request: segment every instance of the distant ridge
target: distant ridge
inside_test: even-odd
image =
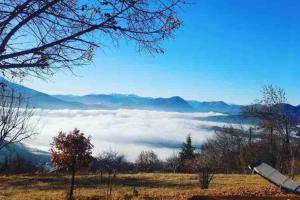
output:
[[[189,104],[195,109],[199,112],[218,112],[230,114],[239,114],[241,110],[241,105],[228,104],[222,101],[201,102],[198,101],[188,101]]]
[[[241,106],[228,104],[222,101],[204,102],[186,100],[178,96],[167,98],[162,98],[142,97],[132,94],[128,95],[120,94],[92,94],[80,96],[72,95],[51,95],[14,83],[8,81],[0,76],[0,82],[5,83],[9,87],[17,90],[25,94],[29,99],[31,105],[36,108],[49,109],[123,109],[137,109],[180,112],[220,112],[230,114],[238,114],[240,110]]]
[[[32,106],[36,108],[51,109],[85,109],[88,107],[87,106],[77,102],[64,101],[51,95],[31,89],[31,88],[26,87],[19,84],[13,83],[8,81],[2,77],[0,75],[0,83],[4,83],[8,88],[9,89],[13,89],[20,92],[26,97],[27,97],[31,105]]]
[[[242,106],[228,104],[222,101],[203,102],[191,100],[186,100],[178,96],[167,98],[162,98],[142,97],[132,94],[128,95],[120,94],[92,94],[80,96],[72,95],[51,95],[14,83],[8,81],[0,76],[0,81],[11,87],[23,93],[29,97],[30,104],[35,108],[50,109],[132,109],[155,110],[159,111],[182,112],[218,112],[230,114],[238,114]]]
[[[232,115],[238,115],[244,106],[241,105],[231,104],[221,101],[204,101],[186,100],[179,96],[176,96],[168,98],[161,98],[143,97],[132,94],[127,95],[123,94],[92,94],[79,96],[75,95],[51,95],[14,83],[8,81],[0,76],[0,83],[4,83],[9,87],[24,93],[29,99],[30,104],[35,108],[50,109],[131,109],[154,110],[159,111],[182,112],[217,112]],[[284,104],[285,110],[291,118],[293,120],[298,120],[298,116],[300,115],[300,106],[295,106],[288,104]]]
[[[48,162],[50,162],[50,153],[46,151],[43,151],[36,149],[31,148],[23,144],[19,143],[11,143],[0,150],[0,163],[4,161],[7,158],[11,158],[19,156],[30,162],[35,165],[39,165],[44,164]]]
[[[75,102],[81,103],[87,105],[93,106],[94,105],[98,105],[109,108],[114,109],[124,108],[129,109],[134,109],[157,110],[164,111],[187,112],[220,112],[230,114],[238,114],[242,106],[240,105],[234,105],[228,104],[222,101],[205,102],[201,102],[192,100],[186,100],[181,97],[177,96],[172,97],[168,98],[162,98],[142,97],[135,95],[113,94],[91,94],[87,95],[80,96],[68,95],[55,95],[53,96],[64,101]]]

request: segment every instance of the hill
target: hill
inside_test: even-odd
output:
[[[85,107],[87,106],[77,102],[64,101],[55,97],[42,92],[37,91],[33,89],[23,86],[22,85],[7,81],[7,80],[0,76],[0,83],[4,83],[6,85],[8,89],[13,89],[21,93],[27,98],[28,98],[29,102],[32,107],[46,109],[82,109],[87,108]]]
[[[100,105],[107,108],[116,109],[122,108],[131,109],[157,110],[166,111],[190,112],[194,111],[191,105],[180,97],[162,98],[140,97],[136,95],[111,94],[109,95],[101,94],[92,94],[88,95],[81,96],[63,95],[55,95],[56,98],[66,101],[72,102],[76,102],[91,106]]]
[[[13,143],[6,146],[2,149],[0,151],[0,162],[2,162],[5,158],[9,157],[11,157],[9,158],[18,156],[23,158],[28,161],[36,165],[43,165],[48,162],[50,162],[50,157],[49,152],[43,151],[36,149],[30,148],[27,146],[23,144],[19,143],[13,144]]]
[[[53,96],[64,101],[76,102],[91,106],[96,105],[101,105],[101,106],[113,109],[125,108],[128,109],[137,109],[154,110],[165,111],[188,112],[218,112],[230,114],[238,114],[242,106],[229,104],[221,101],[211,102],[202,102],[190,100],[186,100],[178,96],[167,98],[162,98],[142,97],[135,95],[113,94],[92,94],[88,95],[79,96],[69,95],[55,95]]]
[[[183,112],[219,112],[231,114],[238,114],[241,107],[240,105],[232,105],[221,101],[209,102],[189,101],[177,96],[166,98],[162,98],[142,97],[135,95],[113,94],[92,94],[80,96],[72,95],[52,95],[29,88],[16,83],[10,82],[0,76],[0,83],[4,83],[5,85],[22,93],[29,99],[30,105],[36,108],[49,109],[133,109],[156,110],[160,111]]]
[[[79,96],[75,95],[51,95],[14,83],[8,81],[0,76],[0,83],[3,83],[9,87],[23,93],[29,99],[30,105],[36,108],[47,109],[134,109],[151,110],[177,112],[214,112],[223,113],[231,115],[239,115],[240,112],[245,106],[227,103],[222,101],[206,101],[186,100],[178,96],[167,98],[163,98],[143,97],[132,94],[128,95],[120,94],[92,94]],[[296,123],[300,114],[300,106],[295,106],[288,104],[284,104],[285,109],[293,123]],[[227,121],[224,116],[222,121]]]

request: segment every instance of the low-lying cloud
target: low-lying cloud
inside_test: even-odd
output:
[[[127,156],[129,160],[134,160],[141,151],[151,149],[155,151],[162,159],[177,151],[187,134],[191,134],[194,144],[198,146],[215,133],[212,127],[223,127],[225,123],[202,121],[201,118],[206,117],[224,115],[219,113],[182,113],[170,112],[120,109],[121,110],[37,110],[33,120],[38,121],[38,126],[39,134],[29,141],[26,144],[45,150],[49,150],[52,138],[57,135],[59,131],[67,132],[77,128],[86,134],[92,136],[92,142],[95,147],[93,153],[96,155],[101,152],[109,149],[123,153]]]

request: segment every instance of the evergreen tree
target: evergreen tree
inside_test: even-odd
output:
[[[195,148],[192,144],[192,139],[190,134],[188,134],[188,136],[186,138],[186,142],[183,143],[181,148],[180,157],[181,161],[193,159],[195,159]]]

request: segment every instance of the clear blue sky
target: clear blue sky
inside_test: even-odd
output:
[[[285,88],[290,103],[300,105],[300,0],[293,0],[188,0],[194,5],[186,5],[180,13],[185,25],[177,31],[174,38],[163,43],[166,53],[161,55],[152,55],[137,53],[133,44],[122,43],[118,49],[108,43],[104,49],[97,51],[93,65],[73,70],[78,76],[74,76],[67,72],[57,74],[47,82],[35,79],[25,81],[24,84],[38,90],[54,94],[122,93],[142,95],[140,96],[168,97],[177,95],[187,99],[206,100],[223,100],[227,102],[244,104],[249,103],[258,98],[263,85],[271,84]]]

